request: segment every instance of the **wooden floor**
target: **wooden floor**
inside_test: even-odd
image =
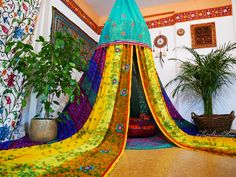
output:
[[[156,150],[126,150],[123,156],[115,167],[111,173],[109,177],[236,177],[236,158],[211,154],[206,152],[196,151],[187,150],[175,147],[175,148],[162,149]]]

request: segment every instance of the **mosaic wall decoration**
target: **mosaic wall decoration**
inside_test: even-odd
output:
[[[33,32],[36,22],[37,15],[39,11],[40,5],[40,0],[0,0],[0,76],[1,74],[0,81],[0,142],[17,139],[25,135],[24,126],[22,123],[22,118],[21,113],[22,109],[21,102],[24,95],[23,89],[21,83],[22,83],[22,79],[18,73],[14,73],[11,69],[7,68],[8,63],[11,59],[14,54],[14,51],[9,52],[8,54],[5,52],[7,43],[20,40],[26,42],[30,42],[30,38]]]
[[[76,38],[81,39],[85,42],[84,49],[85,52],[88,53],[85,58],[86,61],[88,62],[92,56],[97,46],[97,42],[95,41],[90,37],[81,29],[73,23],[65,16],[57,10],[58,9],[53,8],[52,27],[51,33],[53,34],[56,31],[62,31],[67,32],[71,34]]]
[[[215,23],[213,22],[211,23],[207,23],[191,25],[191,34],[192,48],[201,48],[216,47],[216,38]]]

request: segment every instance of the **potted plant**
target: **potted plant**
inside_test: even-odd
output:
[[[204,115],[198,116],[194,113],[192,113],[192,118],[200,131],[214,132],[212,131],[221,132],[226,130],[230,130],[231,125],[234,118],[234,112],[228,115],[213,115],[212,102],[212,98],[218,94],[222,90],[223,86],[226,86],[233,83],[231,79],[236,78],[236,74],[232,71],[236,63],[236,58],[230,54],[231,51],[236,49],[236,43],[227,43],[205,55],[197,53],[193,48],[183,47],[183,49],[189,52],[193,56],[192,60],[185,61],[175,58],[169,60],[177,60],[181,62],[180,69],[181,70],[179,75],[168,83],[167,83],[166,87],[174,83],[177,83],[172,95],[174,97],[180,92],[192,92],[196,95],[200,96],[203,101],[204,107]],[[224,118],[222,122],[222,117],[227,117]]]
[[[53,105],[59,105],[59,102],[54,99],[55,97],[59,97],[63,94],[68,95],[71,101],[73,101],[75,93],[80,94],[80,89],[78,83],[71,76],[74,69],[78,71],[85,71],[87,64],[84,58],[85,53],[82,50],[84,44],[82,40],[75,39],[69,33],[56,32],[51,42],[46,41],[41,35],[37,41],[43,46],[37,54],[34,50],[31,44],[25,44],[20,41],[16,42],[11,42],[7,44],[6,51],[7,53],[12,55],[12,59],[9,63],[8,67],[22,75],[22,82],[24,90],[23,89],[24,98],[21,105],[25,107],[27,98],[32,92],[36,93],[36,97],[39,98],[45,112],[43,118],[32,119],[29,134],[31,139],[35,141],[45,142],[54,139],[57,135],[57,129],[55,119],[51,119],[54,112]],[[48,127],[50,121],[54,128],[54,132]],[[37,127],[35,127],[35,122],[37,122]],[[42,123],[42,125],[38,125],[38,123]],[[42,138],[38,136],[42,134]]]

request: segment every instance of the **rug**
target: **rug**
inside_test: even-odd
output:
[[[162,133],[158,132],[155,136],[140,138],[128,138],[127,140],[126,149],[129,150],[145,150],[158,149],[167,148],[176,147],[175,145],[168,141]],[[236,133],[232,132],[228,132],[216,133],[214,132],[210,134],[208,134],[205,132],[200,132],[196,134],[196,136],[200,136],[205,137],[203,136],[219,137],[223,137],[236,138]]]
[[[129,150],[143,150],[158,149],[167,148],[176,147],[176,146],[168,141],[162,133],[158,132],[155,136],[140,138],[128,138],[127,140],[126,149]]]

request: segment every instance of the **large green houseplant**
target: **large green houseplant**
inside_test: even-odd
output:
[[[173,79],[167,83],[166,87],[167,87],[175,82],[176,86],[174,90],[172,96],[175,97],[178,93],[183,92],[192,92],[200,96],[203,101],[204,107],[204,115],[212,115],[213,113],[212,103],[213,97],[220,93],[223,87],[233,83],[232,82],[232,79],[236,79],[236,75],[233,71],[234,67],[236,63],[236,57],[231,54],[230,52],[236,49],[236,43],[228,43],[212,51],[207,54],[199,54],[195,49],[187,47],[183,47],[183,49],[189,52],[193,56],[191,60],[184,61],[180,59],[170,59],[173,60],[177,60],[181,62],[180,67],[180,73]]]
[[[8,67],[22,75],[23,80],[22,82],[24,90],[23,93],[25,96],[21,104],[25,107],[27,98],[33,91],[40,100],[45,111],[44,118],[50,118],[54,112],[53,105],[59,105],[59,102],[55,100],[55,96],[59,98],[62,94],[64,94],[69,96],[70,101],[74,101],[75,92],[79,95],[80,89],[75,79],[73,79],[71,75],[74,70],[81,71],[85,71],[87,64],[84,58],[86,54],[82,51],[84,44],[82,40],[75,39],[69,33],[56,32],[53,37],[51,41],[47,41],[41,36],[36,41],[40,43],[42,47],[40,51],[36,53],[33,48],[31,44],[25,44],[20,41],[8,43],[6,49],[6,53],[12,53],[12,59],[9,63]]]

